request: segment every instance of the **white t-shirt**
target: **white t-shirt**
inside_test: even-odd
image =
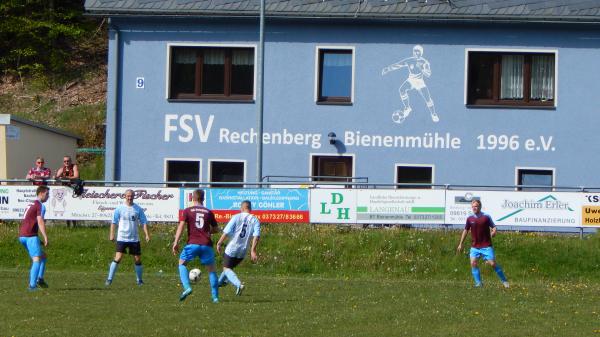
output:
[[[238,258],[243,258],[245,257],[249,242],[251,237],[260,237],[260,223],[257,217],[251,214],[242,212],[233,216],[226,226],[223,231],[230,239],[230,240],[226,247],[225,252],[228,256]]]

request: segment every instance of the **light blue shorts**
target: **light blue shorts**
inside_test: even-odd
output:
[[[212,247],[210,246],[194,244],[189,244],[185,246],[180,255],[180,259],[187,262],[192,260],[197,257],[199,258],[202,265],[209,265],[214,264],[215,260],[215,255]]]
[[[38,237],[36,236],[33,236],[29,237],[19,237],[20,242],[25,248],[28,252],[31,258],[32,257],[40,257],[44,256],[44,252],[43,252],[41,243]]]
[[[473,259],[477,259],[481,257],[485,260],[495,260],[495,255],[494,250],[492,246],[488,246],[490,247],[480,248],[475,248],[471,247],[470,252],[470,258]]]

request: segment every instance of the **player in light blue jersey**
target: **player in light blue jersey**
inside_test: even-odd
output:
[[[143,269],[141,259],[141,248],[138,230],[138,226],[142,226],[145,236],[146,242],[150,241],[146,216],[143,209],[138,205],[133,203],[134,198],[134,194],[133,190],[129,189],[125,193],[125,204],[117,207],[114,212],[112,223],[110,228],[109,241],[115,241],[115,227],[118,227],[116,242],[116,251],[114,259],[110,265],[107,279],[105,283],[107,287],[112,283],[113,279],[123,255],[126,251],[133,256],[135,265],[135,270],[138,286],[144,283],[142,277]]]
[[[223,264],[223,271],[219,279],[219,286],[223,286],[229,283],[236,287],[236,295],[240,296],[245,286],[243,285],[233,270],[245,257],[250,239],[252,237],[251,252],[251,261],[256,262],[258,258],[256,250],[260,239],[260,223],[257,217],[251,214],[251,202],[246,200],[241,203],[241,212],[232,217],[224,229],[222,235],[217,244],[216,249],[220,253],[223,244],[227,238],[231,238],[225,249]]]

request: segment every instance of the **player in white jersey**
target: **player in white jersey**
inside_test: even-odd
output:
[[[134,194],[133,190],[129,189],[125,193],[125,204],[118,206],[115,210],[112,223],[110,229],[109,240],[114,242],[115,236],[115,227],[118,227],[116,242],[116,251],[114,259],[110,265],[107,279],[105,283],[108,287],[112,282],[113,278],[123,255],[126,251],[133,256],[135,265],[135,271],[138,285],[143,285],[142,275],[141,248],[138,230],[138,226],[141,224],[145,235],[146,243],[150,240],[147,223],[147,219],[143,209],[138,205],[133,203],[134,198]]]
[[[225,249],[223,263],[223,271],[219,278],[219,286],[223,286],[229,283],[236,287],[236,295],[241,295],[244,286],[239,279],[233,270],[245,257],[250,239],[252,236],[251,251],[251,261],[256,262],[258,258],[256,250],[260,237],[260,223],[257,217],[251,214],[251,202],[246,200],[241,203],[241,212],[232,217],[224,229],[223,233],[216,246],[217,251],[221,253],[222,246],[226,239],[231,238]]]

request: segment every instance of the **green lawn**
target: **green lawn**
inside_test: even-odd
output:
[[[285,277],[240,275],[247,285],[242,297],[236,297],[231,287],[221,289],[221,303],[212,305],[206,276],[194,286],[194,293],[181,304],[177,298],[181,290],[174,270],[146,275],[146,285],[137,287],[131,266],[123,265],[112,286],[103,287],[105,273],[64,272],[48,272],[47,279],[51,288],[29,293],[25,288],[27,275],[25,271],[0,270],[0,311],[0,336],[299,336],[588,336],[600,334],[600,305],[598,301],[599,284],[548,284],[536,282],[516,283],[506,291],[496,279],[490,280],[484,289],[473,289],[468,281],[460,282],[364,279],[327,279],[316,277]]]
[[[593,235],[581,240],[575,236],[500,233],[494,242],[498,257],[511,283],[511,289],[503,289],[490,267],[482,267],[485,288],[473,289],[467,255],[454,253],[459,232],[406,230],[354,230],[332,226],[264,225],[258,265],[245,262],[236,270],[247,286],[242,297],[236,297],[231,287],[222,289],[220,304],[212,304],[206,275],[194,287],[194,292],[183,304],[177,300],[181,290],[177,274],[177,259],[169,252],[175,226],[161,225],[152,227],[152,242],[142,244],[146,285],[136,287],[131,258],[124,259],[111,288],[104,287],[104,279],[115,248],[107,239],[108,228],[65,228],[58,222],[49,227],[48,267],[46,279],[51,288],[30,292],[26,291],[29,263],[25,251],[17,242],[17,223],[3,223],[0,229],[0,336],[354,336],[600,336],[600,237]]]

